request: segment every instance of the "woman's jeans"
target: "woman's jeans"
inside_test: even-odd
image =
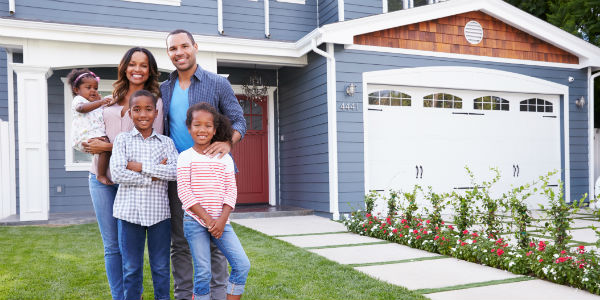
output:
[[[134,224],[123,220],[119,220],[119,239],[123,261],[123,274],[125,299],[130,300],[135,300],[140,299],[142,293],[143,281],[144,253],[147,238],[147,243],[149,255],[149,259],[154,289],[154,298],[158,300],[166,300],[170,299],[170,248],[171,240],[170,236],[171,226],[170,219],[167,219],[150,226],[143,226],[138,224]]]
[[[97,180],[95,174],[89,173],[89,189],[103,242],[106,273],[111,291],[112,299],[116,300],[120,300],[124,299],[122,260],[121,253],[119,247],[117,219],[113,217],[113,206],[116,195],[118,189],[118,185],[104,185]]]
[[[194,265],[194,299],[199,300],[210,300],[211,264],[210,240],[212,241],[226,257],[232,269],[227,286],[227,294],[234,295],[242,295],[250,267],[250,262],[238,238],[230,224],[226,224],[221,238],[217,239],[212,236],[207,229],[189,215],[185,214],[183,222],[185,236],[189,243]]]

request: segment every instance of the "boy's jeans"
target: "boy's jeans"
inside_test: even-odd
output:
[[[227,294],[236,295],[242,295],[250,267],[250,262],[238,238],[230,224],[226,224],[221,238],[217,239],[212,236],[207,229],[190,216],[185,214],[183,223],[185,236],[189,243],[194,265],[194,299],[199,300],[210,300],[211,264],[210,240],[212,241],[226,257],[232,269],[227,286]]]
[[[158,300],[170,299],[170,218],[148,227],[135,224],[119,219],[118,225],[119,233],[119,245],[121,250],[123,261],[123,276],[125,300],[141,299],[143,279],[143,265],[146,234],[148,238],[149,259],[154,289],[154,298]]]

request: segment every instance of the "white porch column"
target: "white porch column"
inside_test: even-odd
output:
[[[12,68],[17,75],[18,142],[19,152],[20,221],[37,220],[47,220],[49,209],[49,163],[48,140],[48,102],[47,79],[52,73],[49,67],[18,64],[12,64]]]

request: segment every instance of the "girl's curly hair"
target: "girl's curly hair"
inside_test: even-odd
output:
[[[67,79],[68,83],[71,87],[71,91],[74,97],[76,94],[74,90],[74,89],[79,87],[83,82],[82,78],[91,78],[95,80],[96,80],[96,75],[88,69],[87,68],[84,68],[80,69],[74,69],[67,75]],[[76,82],[74,81],[78,78],[80,79]],[[86,74],[81,77],[78,77],[83,74]]]
[[[208,112],[212,114],[216,131],[215,134],[211,140],[211,143],[218,141],[222,141],[231,142],[233,133],[233,131],[230,120],[225,116],[217,112],[215,108],[209,104],[205,102],[201,102],[193,105],[188,109],[186,119],[186,125],[188,129],[191,127],[193,117],[193,113],[197,111],[204,111]]]

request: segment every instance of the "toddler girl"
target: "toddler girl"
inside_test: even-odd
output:
[[[82,142],[86,142],[92,138],[98,138],[108,142],[106,135],[102,111],[101,107],[110,104],[111,98],[100,99],[98,88],[99,78],[94,73],[87,69],[74,69],[69,74],[67,78],[72,90],[74,98],[72,102],[72,144],[74,149],[85,153]],[[96,176],[97,180],[106,185],[110,185],[114,184],[107,178],[107,172],[110,156],[110,152],[101,152],[98,158],[98,170]]]
[[[186,124],[194,143],[193,147],[182,152],[178,158],[177,169],[177,178],[178,194],[185,210],[184,223],[184,234],[189,243],[194,265],[194,300],[210,299],[211,263],[210,240],[214,243],[225,256],[232,268],[227,288],[227,299],[240,299],[243,292],[250,267],[250,263],[243,248],[228,219],[231,211],[235,208],[237,193],[233,160],[230,155],[210,157],[201,153],[212,143],[218,141],[224,141],[231,142],[232,130],[229,120],[207,103],[197,103],[189,108],[187,112]]]

